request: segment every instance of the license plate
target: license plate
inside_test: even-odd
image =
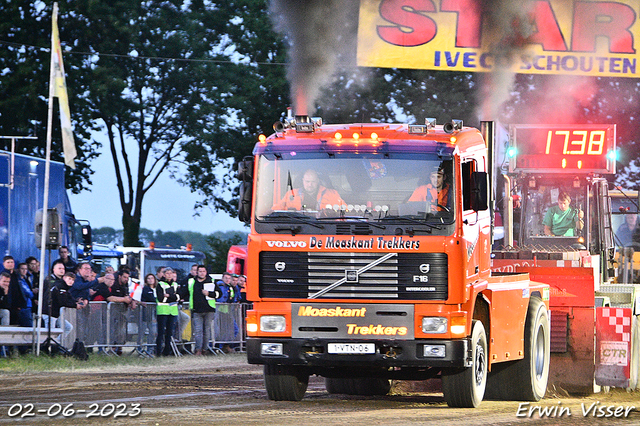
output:
[[[371,354],[375,353],[375,344],[371,343],[364,344],[364,343],[359,344],[355,343],[328,343],[328,353],[335,354]]]

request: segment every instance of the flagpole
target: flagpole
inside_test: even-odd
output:
[[[36,355],[39,356],[40,352],[40,338],[42,311],[43,307],[44,280],[45,276],[49,276],[50,271],[45,261],[45,253],[49,231],[48,218],[49,181],[50,177],[50,162],[52,134],[53,110],[54,80],[54,62],[52,58],[50,65],[49,93],[48,104],[47,134],[46,141],[45,171],[44,180],[43,214],[40,251],[40,263],[42,267],[39,277],[38,307],[37,322],[37,340]],[[52,20],[57,25],[58,4],[56,1],[53,6]],[[51,55],[55,55],[53,35],[52,31]],[[51,321],[51,316],[48,320]]]

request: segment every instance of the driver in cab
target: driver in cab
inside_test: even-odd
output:
[[[430,173],[430,184],[422,185],[415,189],[408,201],[411,202],[420,201],[427,202],[430,206],[430,212],[443,211],[449,211],[449,195],[450,187],[448,183],[446,183],[446,175],[442,166]]]
[[[303,174],[302,188],[290,189],[281,200],[273,206],[272,210],[312,210],[319,211],[330,206],[338,205],[340,206],[346,204],[337,191],[324,187],[320,183],[317,171],[310,169]]]
[[[571,198],[566,192],[560,192],[558,199],[558,204],[549,208],[546,213],[543,220],[544,230],[545,235],[550,236],[575,236],[574,229],[582,229],[584,225],[583,220],[585,213],[581,210],[570,206]]]

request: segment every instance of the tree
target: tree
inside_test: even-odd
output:
[[[238,183],[235,177],[236,164],[244,157],[251,154],[259,134],[272,132],[272,125],[286,110],[289,105],[289,85],[285,76],[286,51],[281,37],[273,31],[267,13],[267,0],[230,0],[217,3],[215,17],[207,23],[213,31],[224,36],[218,47],[224,51],[223,56],[233,61],[236,65],[223,67],[226,86],[215,89],[225,104],[222,108],[225,112],[213,125],[207,138],[183,146],[188,173],[179,180],[193,191],[202,195],[202,200],[196,208],[212,207],[234,214],[237,210]],[[220,158],[228,158],[227,167],[220,177],[212,162],[214,152]]]
[[[212,145],[212,135],[224,120],[226,104],[222,100],[229,91],[227,81],[235,66],[217,61],[226,59],[217,55],[214,48],[222,35],[208,25],[215,20],[216,5],[199,1],[169,0],[97,2],[86,0],[74,2],[73,13],[76,19],[68,24],[72,39],[77,40],[77,50],[94,54],[85,58],[83,67],[72,76],[85,90],[84,102],[94,128],[105,132],[115,171],[123,225],[125,246],[140,245],[139,236],[144,196],[162,173],[179,174],[178,164],[186,160],[185,152],[197,151],[199,156],[206,158],[207,167],[212,168],[224,160]],[[220,182],[213,177],[207,184],[215,188]],[[167,199],[167,205],[159,208],[177,208]]]
[[[228,251],[232,245],[236,245],[243,241],[243,236],[238,233],[227,238],[218,237],[214,235],[210,235],[207,239],[210,249],[211,250],[206,252],[207,262],[209,266],[209,270],[215,273],[220,273],[226,271],[227,266],[226,264]]]
[[[92,239],[94,243],[109,245],[117,243],[118,232],[114,228],[110,227],[101,227],[97,228],[92,228]]]

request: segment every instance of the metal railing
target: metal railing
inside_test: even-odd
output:
[[[68,333],[63,335],[60,342],[65,348],[71,348],[76,338],[83,342],[86,348],[96,349],[107,354],[120,354],[126,349],[143,356],[151,356],[155,351],[155,347],[157,328],[156,303],[140,303],[134,310],[124,303],[114,302],[90,302],[84,309],[61,308],[61,322],[68,321],[74,328]],[[236,351],[244,351],[246,346],[245,317],[247,304],[229,304],[217,303],[213,325],[213,333],[211,342],[205,342],[212,352],[221,353],[221,348],[226,345]],[[194,343],[191,327],[191,318],[188,305],[184,303],[181,307],[173,342],[174,354],[191,353]]]

